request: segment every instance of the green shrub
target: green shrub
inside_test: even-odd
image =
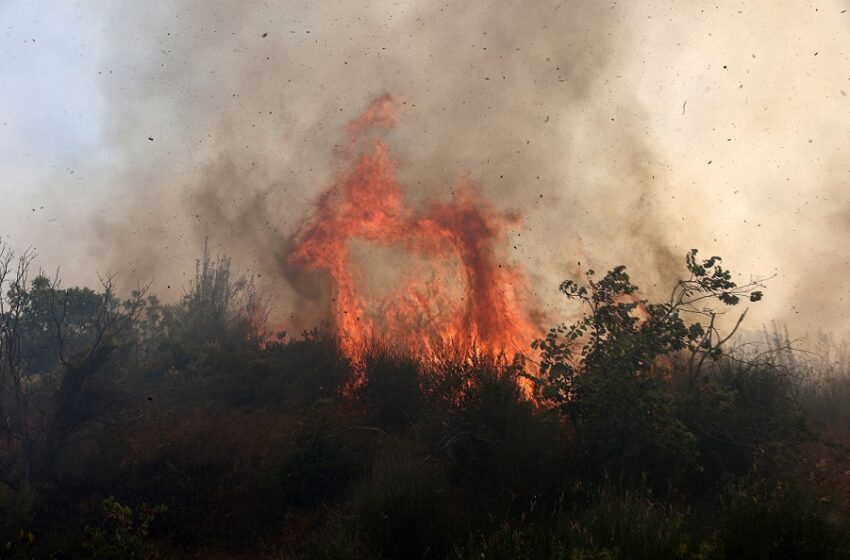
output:
[[[147,539],[149,534],[150,526],[156,516],[166,510],[165,506],[152,507],[144,504],[135,509],[121,504],[115,498],[111,497],[104,500],[102,504],[104,515],[104,521],[99,527],[86,527],[86,539],[82,546],[88,558],[92,560],[144,560],[152,557],[153,549]]]
[[[383,457],[375,466],[372,476],[362,482],[352,501],[352,508],[359,534],[372,554],[378,557],[404,559],[442,558],[446,554],[454,525],[449,514],[446,487],[440,473],[415,458],[407,449],[396,449]]]
[[[614,493],[609,490],[592,491],[588,503],[576,502],[570,509],[552,516],[539,517],[535,519],[522,517],[498,526],[491,531],[470,538],[467,545],[454,551],[457,558],[572,560],[655,560],[700,558],[707,549],[693,546],[684,525],[684,517],[670,508],[654,503],[631,492]]]
[[[419,359],[400,349],[374,343],[366,351],[363,358],[363,383],[358,389],[358,394],[364,405],[377,422],[386,427],[397,428],[407,426],[419,418],[423,402],[423,392],[420,384],[421,368]]]
[[[716,490],[718,484],[760,468],[763,476],[785,469],[799,452],[799,445],[807,436],[807,426],[802,412],[792,396],[794,388],[788,373],[770,361],[752,361],[738,357],[724,357],[714,362],[694,386],[686,387],[677,379],[677,397],[682,404],[680,418],[697,435],[696,446],[700,472],[692,474],[690,490],[700,493]]]
[[[268,378],[258,385],[265,396],[262,401],[266,403],[279,403],[287,399],[292,399],[299,403],[311,404],[318,399],[333,397],[351,380],[351,364],[343,353],[336,337],[327,326],[303,332],[300,338],[286,340],[282,338],[277,342],[267,345],[263,352],[264,357],[268,363]]]
[[[571,544],[557,528],[549,524],[528,524],[504,523],[488,533],[472,535],[464,546],[457,546],[453,552],[453,558],[459,559],[514,560],[566,560],[571,558]]]
[[[486,512],[512,510],[522,511],[536,504],[542,507],[541,496],[549,498],[558,494],[558,488],[571,473],[571,458],[568,453],[567,438],[557,414],[548,409],[538,407],[527,397],[519,383],[521,365],[508,363],[504,358],[474,355],[455,367],[460,372],[462,391],[447,399],[449,406],[436,406],[429,410],[427,428],[434,453],[449,464],[453,483],[466,488],[471,512],[475,517]]]
[[[575,545],[572,558],[604,558],[630,560],[657,560],[690,558],[692,553],[690,538],[685,529],[683,516],[669,508],[629,492],[618,495],[606,490],[594,498],[587,508],[576,513],[571,532]]]
[[[718,539],[718,549],[723,558],[735,558],[756,560],[809,559],[841,559],[850,557],[846,528],[829,521],[823,506],[813,497],[798,490],[783,488],[776,488],[766,491],[755,484],[753,490],[741,488],[729,499],[722,518]]]
[[[279,472],[275,487],[281,498],[280,506],[303,508],[333,501],[348,488],[363,470],[368,458],[367,446],[360,441],[364,434],[358,432],[345,425],[351,418],[342,419],[334,417],[336,403],[329,401],[319,401],[300,423],[300,429],[291,454],[287,458]]]
[[[850,375],[847,371],[813,379],[801,387],[800,394],[802,405],[809,415],[833,432],[850,441],[850,408],[847,403],[850,403]]]
[[[13,490],[5,486],[0,486],[0,558],[26,558],[31,556],[29,552],[37,543],[35,528],[38,494],[30,487],[25,487],[19,490]]]
[[[736,413],[747,419],[757,418],[761,436],[776,434],[774,428],[787,418],[784,398],[787,394],[774,365],[757,359],[725,376],[724,366],[740,363],[727,357],[724,345],[744,318],[744,312],[729,334],[721,334],[717,326],[723,311],[711,307],[729,308],[745,300],[756,302],[763,297],[758,280],[740,286],[731,280],[732,274],[721,266],[719,257],[699,260],[695,249],[685,256],[689,277],[676,283],[668,300],[655,303],[638,297],[639,290],[621,265],[597,280],[593,270],[586,272],[586,286],[567,279],[560,287],[566,297],[582,305],[583,313],[575,323],[556,325],[545,338],[533,343],[541,352],[540,376],[531,376],[540,400],[562,411],[575,430],[585,475],[596,476],[607,473],[638,479],[647,475],[651,484],[675,485],[701,476],[705,437],[723,441],[729,433],[712,434],[719,426],[707,426],[711,414],[693,414],[726,406],[725,414]],[[731,439],[732,447],[752,445],[753,436]],[[714,457],[712,470],[723,471],[722,460]],[[759,411],[760,416],[743,414],[747,405]],[[748,463],[736,456],[732,463]]]

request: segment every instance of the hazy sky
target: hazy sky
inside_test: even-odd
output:
[[[526,268],[544,307],[558,298],[557,283],[588,265],[600,270],[622,263],[633,269],[637,284],[659,290],[681,271],[680,259],[691,246],[723,256],[732,269],[756,275],[773,275],[764,304],[753,309],[751,327],[775,317],[806,329],[821,325],[847,335],[850,213],[850,1],[683,2],[306,2],[170,1],[142,3],[0,0],[0,234],[18,248],[35,245],[45,269],[61,266],[67,282],[93,282],[96,270],[118,271],[127,284],[154,278],[158,292],[177,294],[205,235],[244,266],[259,271],[284,308],[300,296],[279,271],[279,244],[293,232],[335,173],[334,148],[344,123],[385,90],[411,100],[415,107],[388,140],[402,162],[400,173],[412,199],[450,196],[457,177],[470,176],[501,207],[519,210],[524,225],[511,233],[509,258]]]

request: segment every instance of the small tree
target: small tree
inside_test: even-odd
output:
[[[30,250],[18,257],[4,243],[0,248],[0,414],[2,421],[0,435],[21,453],[6,456],[5,482],[15,485],[20,481],[27,485],[37,478],[50,476],[69,440],[97,418],[103,418],[111,400],[98,389],[98,378],[108,369],[110,357],[119,346],[121,337],[129,328],[145,303],[145,289],[135,291],[128,300],[122,301],[115,296],[114,277],[102,278],[102,293],[78,288],[61,289],[58,279],[51,280],[40,274],[29,284],[29,271],[34,255]],[[10,474],[20,471],[19,478]]]
[[[761,300],[761,280],[738,286],[731,278],[731,273],[722,267],[720,257],[699,260],[695,249],[685,257],[690,278],[677,282],[667,302],[652,303],[637,296],[638,288],[631,281],[623,266],[617,266],[598,281],[592,269],[586,273],[587,285],[580,285],[568,279],[559,288],[567,298],[580,302],[586,311],[576,323],[554,326],[545,338],[534,342],[532,346],[540,351],[539,375],[532,378],[539,399],[558,408],[568,416],[587,454],[615,468],[628,466],[640,468],[644,459],[653,463],[691,464],[696,460],[694,448],[696,436],[680,419],[669,383],[674,361],[685,355],[688,380],[698,379],[706,360],[720,359],[723,346],[739,327],[746,313],[742,313],[728,333],[721,334],[718,323],[725,310],[719,310],[711,304],[733,307],[743,300],[754,302]],[[701,321],[690,321],[685,318],[689,313]]]
[[[161,338],[159,342],[171,346],[183,344],[193,345],[211,342],[237,342],[255,346],[264,342],[266,338],[265,327],[269,312],[269,302],[257,291],[252,277],[246,274],[235,275],[231,268],[231,260],[225,256],[211,257],[205,242],[202,257],[196,260],[194,277],[179,302],[171,305],[161,305],[157,299],[152,301],[142,328]],[[169,354],[162,346],[154,344],[155,354]]]
[[[0,422],[0,433],[6,445],[10,447],[17,445],[25,458],[23,466],[25,480],[30,480],[33,468],[32,460],[35,443],[35,437],[32,433],[30,422],[30,393],[27,387],[27,369],[29,358],[24,351],[24,342],[22,334],[22,325],[27,314],[27,300],[25,293],[30,265],[34,257],[33,251],[28,250],[18,257],[6,243],[0,242]],[[9,473],[15,464],[17,457],[13,455],[5,458],[2,472]],[[7,483],[12,482],[7,478],[3,478]]]

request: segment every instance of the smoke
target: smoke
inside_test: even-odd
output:
[[[114,13],[110,18],[116,57],[104,61],[118,78],[103,82],[110,105],[108,140],[132,158],[115,179],[123,202],[109,198],[107,211],[95,210],[95,256],[113,269],[132,269],[136,275],[169,278],[204,239],[261,272],[286,307],[300,298],[280,270],[283,242],[307,216],[313,199],[331,182],[337,170],[334,154],[345,124],[378,95],[387,91],[410,100],[409,112],[387,141],[402,164],[400,179],[412,204],[432,196],[452,198],[459,176],[466,176],[502,209],[517,209],[526,220],[514,233],[515,259],[527,269],[533,280],[555,286],[562,275],[576,272],[586,238],[607,228],[592,224],[604,213],[613,213],[640,253],[646,273],[671,269],[666,242],[647,227],[657,219],[648,164],[652,149],[634,137],[631,130],[646,125],[615,109],[636,104],[627,90],[605,92],[612,56],[628,49],[630,37],[622,9],[595,3],[454,3],[403,8],[375,4],[365,7],[342,2],[318,8],[311,4],[246,9],[236,2],[184,3],[150,13]],[[605,152],[625,162],[632,188],[624,193],[611,184],[588,184],[594,162],[576,162],[574,128],[595,124]]]
[[[846,235],[846,118],[836,122],[836,108],[846,109],[847,76],[834,76],[849,50],[846,16],[830,1],[808,6],[694,4],[580,2],[289,2],[246,6],[242,1],[181,1],[133,6],[103,2],[95,8],[100,49],[92,53],[103,104],[101,131],[107,163],[94,165],[86,176],[102,186],[74,219],[81,224],[61,241],[103,269],[154,282],[159,293],[179,293],[173,279],[186,272],[206,237],[212,248],[231,255],[239,266],[252,268],[277,302],[276,315],[310,324],[327,311],[315,279],[296,276],[284,263],[285,243],[311,213],[314,201],[341,171],[335,158],[345,125],[381,93],[408,99],[409,109],[385,141],[401,164],[398,177],[411,205],[435,197],[451,200],[460,177],[474,183],[500,210],[517,210],[523,221],[510,233],[510,258],[527,273],[545,311],[558,315],[558,282],[589,267],[601,271],[623,262],[651,296],[664,293],[683,269],[683,256],[691,246],[722,255],[733,269],[762,274],[780,273],[769,290],[764,318],[825,317],[837,328],[841,312],[831,305],[850,266],[836,241]]]

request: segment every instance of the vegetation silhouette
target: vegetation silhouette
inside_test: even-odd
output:
[[[848,558],[850,453],[850,354],[826,335],[818,337],[819,353],[799,352],[777,325],[758,344],[737,333],[746,313],[729,313],[763,297],[762,280],[738,285],[720,259],[689,252],[684,260],[688,274],[661,303],[645,299],[622,266],[600,277],[588,270],[583,284],[565,280],[560,291],[579,306],[571,321],[557,325],[525,355],[495,355],[449,341],[428,344],[429,351],[370,340],[359,363],[350,363],[328,324],[294,337],[268,329],[269,302],[256,291],[249,276],[232,273],[230,260],[203,252],[194,279],[179,302],[164,305],[145,286],[120,299],[114,277],[105,277],[99,290],[61,287],[58,279],[30,273],[33,253],[18,256],[3,244],[0,263],[0,558],[520,558],[579,559]]]

